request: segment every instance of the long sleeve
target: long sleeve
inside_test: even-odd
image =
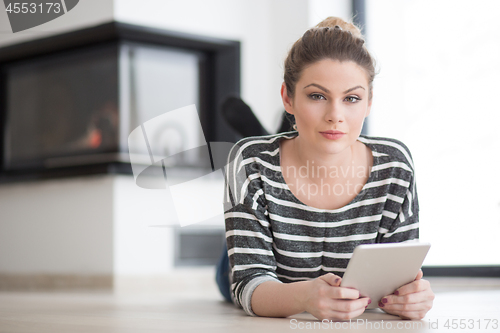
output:
[[[391,162],[399,166],[391,169],[392,173],[392,178],[396,180],[392,183],[387,195],[388,197],[387,203],[383,213],[377,238],[377,242],[384,243],[392,243],[418,240],[419,236],[419,209],[418,198],[416,188],[415,174],[413,162],[411,155],[407,147],[400,142],[397,143],[403,148],[399,151],[404,155],[399,154],[399,162]]]
[[[225,177],[226,183],[224,197],[224,203],[227,245],[231,271],[230,275],[232,298],[236,305],[242,307],[248,315],[256,316],[251,307],[251,299],[253,292],[258,285],[266,281],[271,280],[280,282],[275,272],[276,268],[276,262],[273,252],[273,241],[270,222],[263,193],[258,164],[251,153],[252,148],[247,146],[244,139],[235,145],[230,153],[227,166],[225,170]]]

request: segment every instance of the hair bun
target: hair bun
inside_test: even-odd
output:
[[[330,16],[325,19],[315,26],[318,28],[321,28],[338,29],[349,32],[350,33],[355,37],[362,39],[364,39],[362,35],[361,30],[356,26],[353,23],[347,22],[341,18],[335,17]]]
[[[328,17],[316,26],[309,29],[293,44],[284,62],[284,82],[286,86],[286,92],[289,97],[293,98],[295,93],[297,83],[300,79],[302,71],[308,66],[324,59],[329,59],[340,62],[347,61],[352,61],[365,71],[368,83],[368,100],[372,100],[373,82],[375,75],[375,62],[365,45],[360,29],[353,24],[336,17]]]

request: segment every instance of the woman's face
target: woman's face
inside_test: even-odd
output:
[[[370,112],[371,102],[368,98],[369,94],[369,85],[365,71],[355,63],[351,61],[341,62],[329,59],[324,59],[306,67],[301,74],[300,80],[296,84],[294,98],[290,99],[287,94],[285,84],[283,84],[281,92],[286,111],[294,115],[300,140],[305,140],[312,149],[316,149],[323,153],[338,153],[351,146],[360,135],[364,120]]]

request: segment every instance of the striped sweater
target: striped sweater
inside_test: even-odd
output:
[[[279,140],[295,138],[299,133],[294,131],[265,136],[243,138],[232,148],[225,171],[226,182],[224,200],[226,235],[231,272],[230,277],[233,302],[248,314],[255,315],[251,308],[252,293],[259,284],[269,280],[287,283],[316,278],[329,272],[342,276],[355,247],[360,244],[418,240],[418,206],[413,163],[409,150],[402,142],[392,139],[360,135],[359,140],[372,150],[373,164],[368,180],[361,191],[350,203],[341,208],[330,210],[311,207],[298,200],[290,190],[281,174]]]

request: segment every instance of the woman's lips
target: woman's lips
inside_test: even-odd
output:
[[[320,132],[320,134],[324,136],[326,138],[332,140],[336,140],[341,138],[346,134],[340,131],[336,131],[336,130],[334,131],[328,131]]]

